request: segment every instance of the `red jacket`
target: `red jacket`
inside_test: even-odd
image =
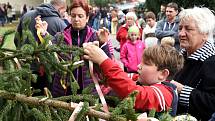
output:
[[[132,79],[128,77],[127,73],[123,72],[121,68],[115,63],[110,59],[106,59],[100,66],[100,67],[102,70],[104,75],[107,79],[107,84],[117,93],[119,97],[124,98],[128,96],[129,94],[135,90],[139,91],[139,92],[136,96],[135,109],[146,111],[148,111],[152,109],[156,109],[157,112],[160,112],[165,110],[169,110],[171,107],[172,102],[173,100],[173,96],[172,89],[169,87],[163,84],[156,84],[149,86],[144,86],[136,85],[136,82],[132,80]]]

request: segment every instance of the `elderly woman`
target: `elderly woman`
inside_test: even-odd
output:
[[[213,32],[215,25],[215,18],[212,12],[208,8],[204,8],[194,7],[195,8],[187,9],[183,10],[179,15],[180,20],[179,27],[179,34],[180,46],[185,59],[185,63],[184,67],[175,77],[175,81],[171,81],[177,86],[177,88],[179,95],[178,109],[178,113],[188,113],[195,117],[199,120],[205,121],[209,119],[215,110],[215,75],[214,77],[215,71],[215,49],[213,39]]]
[[[98,40],[98,36],[96,31],[87,25],[87,23],[89,19],[89,8],[87,2],[84,1],[86,0],[73,0],[73,1],[70,7],[71,17],[71,24],[65,28],[63,33],[64,35],[64,42],[66,45],[73,46],[73,45],[77,46],[82,47],[83,43],[90,42]],[[57,73],[54,76],[52,91],[53,98],[54,97],[63,96],[72,94],[70,85],[67,76],[61,75]],[[82,91],[82,89],[86,87],[89,83],[92,83],[91,77],[87,76],[87,68],[85,65],[74,70],[73,73],[75,77],[78,82],[80,89],[79,91],[78,89],[78,93]],[[105,45],[102,45],[102,48],[108,55],[110,57],[109,49],[107,44],[103,44]],[[72,57],[67,57],[63,56],[64,60],[68,60]],[[40,27],[43,28],[47,28],[43,25],[39,25],[44,27]],[[99,38],[101,39],[101,35]],[[105,42],[101,42],[101,44],[103,43]]]
[[[137,18],[137,17],[135,13],[133,12],[128,12],[125,17],[126,17],[126,23],[120,27],[117,33],[116,38],[117,40],[120,44],[120,48],[122,48],[123,44],[126,42],[128,34],[128,28],[134,25],[137,25],[139,27],[140,31],[140,33],[142,33],[142,31],[141,26],[140,28],[136,22]],[[143,35],[140,35],[140,36],[141,37]]]

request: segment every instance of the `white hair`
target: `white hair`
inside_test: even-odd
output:
[[[50,3],[51,4],[55,6],[63,6],[61,5],[66,6],[66,1],[64,0],[51,0]]]
[[[208,34],[208,40],[210,41],[212,40],[213,42],[213,34],[215,26],[215,17],[211,10],[205,7],[193,7],[195,8],[186,9],[182,10],[179,14],[179,17],[180,21],[185,21],[189,19],[191,19],[195,21],[195,23],[197,26],[200,32],[204,34]]]
[[[131,17],[135,18],[134,19],[135,22],[137,19],[137,17],[135,13],[133,12],[129,12],[126,14],[126,18]]]

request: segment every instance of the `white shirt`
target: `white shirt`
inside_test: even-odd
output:
[[[151,27],[147,24],[143,31],[142,36],[142,40],[145,40],[145,35],[149,33],[155,33],[156,25],[157,27],[157,23],[156,21],[153,27]]]

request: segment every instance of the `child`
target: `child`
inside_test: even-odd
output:
[[[167,111],[172,107],[172,115],[175,115],[176,111],[177,103],[177,98],[174,85],[168,83],[173,77],[183,66],[183,61],[184,63],[183,57],[176,49],[170,46],[164,45],[158,46],[158,45],[151,47],[145,49],[143,55],[141,64],[138,67],[139,79],[137,80],[145,86],[136,85],[136,82],[131,79],[127,76],[127,73],[123,72],[121,68],[115,63],[110,59],[108,57],[101,49],[89,43],[84,46],[84,51],[86,54],[83,58],[88,59],[100,65],[100,67],[108,84],[118,96],[122,98],[126,98],[129,94],[135,90],[140,91],[136,96],[135,109],[144,111],[148,111],[154,108],[158,112]]]
[[[175,43],[175,39],[172,37],[165,37],[161,39],[161,44],[166,44],[171,46],[174,47]]]
[[[157,45],[158,40],[155,36],[155,32],[157,24],[156,19],[156,18],[155,14],[151,11],[150,11],[146,13],[145,17],[146,23],[147,23],[145,28],[144,29],[142,33],[142,39],[144,42],[146,47],[148,47],[152,46]]]
[[[141,58],[143,51],[145,47],[145,45],[140,39],[140,35],[139,28],[135,25],[130,27],[129,26],[128,33],[128,39],[124,45],[123,45],[121,50],[120,57],[121,60],[124,65],[126,71],[130,73],[137,73],[137,67],[140,63],[141,62]]]

